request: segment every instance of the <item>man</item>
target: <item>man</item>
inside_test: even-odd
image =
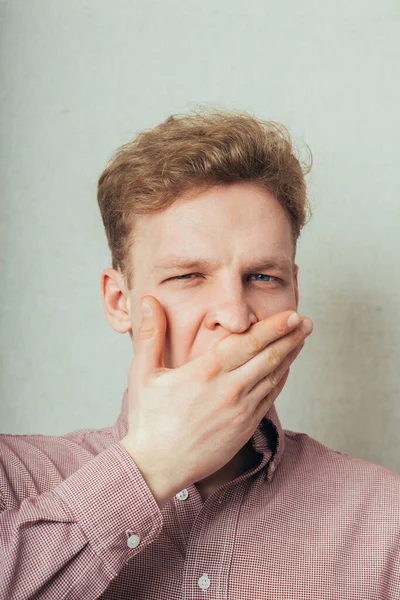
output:
[[[98,200],[112,256],[112,266],[101,274],[101,289],[106,318],[116,332],[130,334],[134,351],[120,416],[113,428],[77,431],[60,437],[2,435],[1,598],[136,599],[157,600],[210,598],[243,600],[290,599],[384,600],[400,599],[400,476],[384,468],[329,449],[307,435],[283,430],[273,404],[283,387],[292,364],[312,330],[312,321],[298,315],[298,268],[295,263],[296,242],[307,215],[305,177],[284,128],[240,113],[206,112],[171,118],[122,147],[99,178]]]

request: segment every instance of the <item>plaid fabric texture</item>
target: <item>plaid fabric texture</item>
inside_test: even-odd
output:
[[[81,430],[58,437],[35,435],[0,435],[0,600],[46,599],[91,600],[97,598],[115,600],[400,600],[400,476],[384,468],[330,449],[305,434],[283,430],[274,406],[261,422],[252,439],[254,447],[260,454],[259,465],[218,490],[203,503],[195,485],[181,491],[161,511],[136,465],[118,442],[127,432],[127,393],[125,389],[120,415],[114,427],[97,430]]]

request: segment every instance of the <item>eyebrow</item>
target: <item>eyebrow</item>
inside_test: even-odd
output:
[[[216,265],[211,261],[206,259],[196,258],[192,258],[188,259],[174,255],[170,255],[155,263],[152,269],[152,275],[160,271],[168,271],[174,269],[202,269],[211,270]],[[290,259],[282,257],[270,257],[270,258],[253,261],[245,270],[249,272],[268,270],[277,270],[289,272],[293,270],[293,263]]]

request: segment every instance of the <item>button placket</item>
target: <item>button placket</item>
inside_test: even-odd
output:
[[[208,576],[209,575],[205,573],[199,578],[198,583],[199,587],[203,590],[207,590],[210,586],[210,580]]]

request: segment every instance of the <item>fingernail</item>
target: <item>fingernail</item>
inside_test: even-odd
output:
[[[304,333],[307,335],[311,333],[313,329],[313,322],[309,319],[305,319],[302,323],[301,327]]]
[[[152,308],[148,302],[143,301],[141,305],[142,310],[142,314],[145,316],[151,316],[152,314]]]
[[[296,327],[300,322],[300,315],[299,317],[298,313],[292,313],[289,317],[287,323],[288,327],[291,328]]]

